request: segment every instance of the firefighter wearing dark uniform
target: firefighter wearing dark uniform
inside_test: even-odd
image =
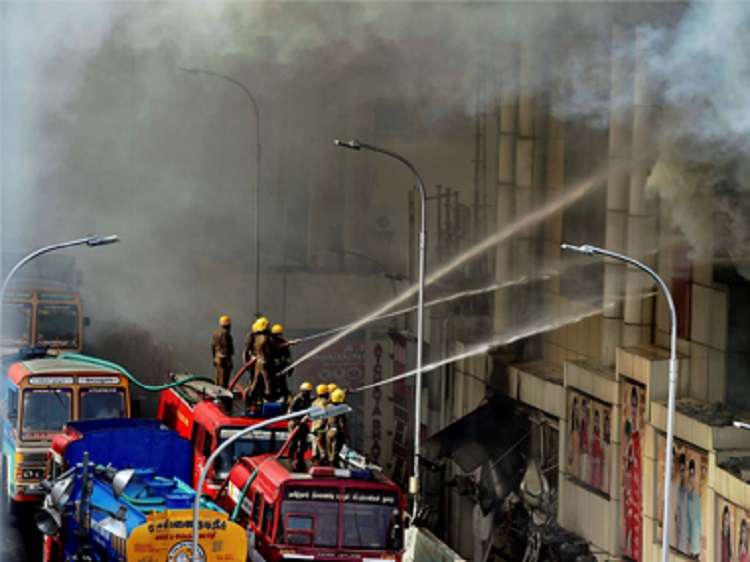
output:
[[[285,372],[283,371],[292,364],[291,346],[296,344],[299,340],[287,340],[283,335],[284,328],[282,324],[274,324],[271,328],[270,345],[272,357],[271,377],[273,386],[273,392],[274,399],[282,398],[285,403],[289,400],[290,392],[288,386],[287,380],[293,373],[293,368]]]
[[[328,464],[333,467],[340,467],[340,459],[339,455],[347,439],[346,416],[342,414],[328,418],[326,436],[327,454]],[[343,404],[345,399],[345,392],[341,389],[336,389],[330,395],[330,400],[332,404]]]
[[[271,358],[269,324],[269,320],[265,317],[259,317],[252,326],[253,338],[253,354],[256,359],[254,366],[254,371],[253,380],[248,400],[252,404],[256,404],[265,398],[268,399],[272,390],[269,370]]]
[[[289,446],[289,458],[295,462],[294,466],[294,470],[298,472],[306,472],[306,467],[304,456],[307,450],[309,430],[307,419],[302,419],[290,420],[288,425],[289,431],[292,436]],[[288,410],[288,413],[296,412],[307,409],[311,406],[313,400],[312,395],[313,385],[308,382],[303,382],[300,386],[300,391],[293,397]]]
[[[327,421],[323,418],[312,420],[311,430],[313,434],[313,462],[318,465],[324,465],[327,461],[326,439],[327,425]],[[316,388],[317,397],[311,405],[322,408],[326,408],[329,403],[329,398],[328,385],[324,384],[319,384]]]
[[[222,315],[219,319],[219,327],[212,333],[211,351],[215,370],[216,384],[224,387],[228,384],[233,366],[234,345],[231,333],[231,318],[227,315]]]

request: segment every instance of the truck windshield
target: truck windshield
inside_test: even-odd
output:
[[[274,431],[258,430],[236,441],[225,449],[216,460],[215,464],[217,477],[223,479],[227,477],[231,468],[240,457],[247,456],[254,456],[262,454],[278,452],[284,444],[288,436],[288,431]],[[222,428],[219,434],[221,444],[238,432],[238,428]]]
[[[31,344],[31,304],[27,303],[4,303],[2,307],[3,323],[3,328],[2,339],[3,345],[10,346],[26,346]]]
[[[399,550],[401,541],[401,519],[398,500],[398,496],[394,493],[369,489],[346,489],[343,506],[343,547],[355,549]]]
[[[24,391],[24,396],[22,418],[22,439],[36,440],[49,438],[49,434],[59,432],[71,416],[71,393],[69,389],[36,389]]]
[[[339,511],[339,493],[337,489],[319,488],[310,488],[289,488],[285,490],[277,536],[279,541],[285,544],[324,547],[338,547]]]
[[[120,418],[125,416],[125,401],[124,390],[117,388],[82,388],[80,392],[81,406],[80,419],[93,419]]]
[[[56,347],[75,348],[78,344],[78,309],[76,305],[68,304],[39,304],[37,310],[37,343],[51,345]]]

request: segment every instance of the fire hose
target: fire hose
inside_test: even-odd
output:
[[[145,391],[156,392],[186,384],[198,380],[213,383],[213,380],[203,376],[191,375],[182,380],[160,385],[149,385],[142,382],[136,378],[123,367],[113,362],[77,353],[64,353],[59,356],[59,359],[75,361],[112,369],[119,372],[129,379],[131,383]]]

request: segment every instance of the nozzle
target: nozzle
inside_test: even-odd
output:
[[[90,237],[85,243],[90,247],[100,246],[107,245],[119,242],[120,240],[118,235],[113,234],[104,236],[96,235]]]
[[[338,139],[334,139],[334,144],[341,147],[348,148],[354,150],[361,150],[361,144],[357,139],[352,139],[348,141],[343,141]]]

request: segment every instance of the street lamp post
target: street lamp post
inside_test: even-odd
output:
[[[250,102],[253,108],[256,120],[256,179],[255,202],[254,218],[255,222],[255,275],[256,279],[255,296],[255,313],[258,318],[261,314],[260,309],[260,215],[261,163],[261,144],[260,140],[261,126],[259,106],[255,98],[247,86],[235,78],[205,69],[182,67],[178,67],[181,71],[196,75],[201,74],[222,79],[233,84],[241,89]]]
[[[119,241],[119,237],[115,235],[100,236],[99,234],[85,237],[64,242],[50,245],[40,248],[27,255],[14,265],[5,277],[0,290],[0,302],[4,302],[6,291],[13,277],[21,267],[30,261],[44,254],[69,247],[85,245],[90,247],[94,247],[112,244]]]
[[[338,404],[327,407],[316,406],[268,419],[258,424],[247,427],[237,432],[215,449],[206,461],[199,476],[193,508],[192,529],[192,554],[191,559],[195,562],[199,562],[198,550],[199,528],[199,514],[202,491],[207,475],[216,458],[229,446],[239,439],[253,432],[278,422],[309,416],[312,420],[351,413],[351,407],[345,404]]]
[[[671,332],[670,343],[669,380],[667,422],[667,434],[665,456],[664,491],[664,499],[662,529],[662,561],[667,562],[669,557],[669,548],[670,520],[669,513],[671,498],[671,479],[673,460],[673,441],[674,419],[678,378],[677,341],[677,319],[676,310],[670,290],[664,280],[651,268],[643,263],[632,258],[615,252],[587,244],[579,246],[567,244],[561,244],[562,250],[568,250],[587,255],[600,255],[625,262],[643,271],[652,277],[662,291],[667,301],[670,313]]]
[[[421,406],[421,373],[423,357],[424,305],[426,233],[426,191],[424,183],[417,169],[405,158],[394,152],[356,140],[343,141],[336,139],[333,143],[338,146],[355,150],[367,150],[380,153],[396,159],[408,167],[415,176],[421,200],[421,215],[419,241],[419,269],[418,273],[419,279],[417,319],[417,358],[415,384],[415,421],[414,444],[413,475],[410,481],[409,491],[414,495],[413,508],[413,515],[416,519],[418,509],[419,481]]]

